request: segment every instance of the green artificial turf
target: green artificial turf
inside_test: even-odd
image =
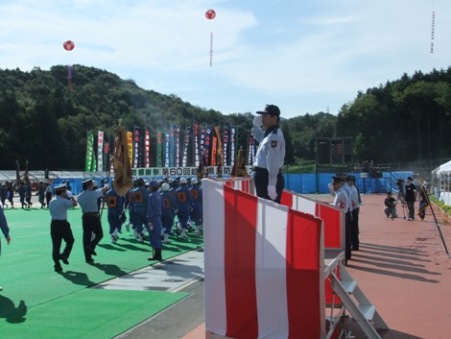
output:
[[[32,336],[33,328],[45,331],[49,329],[63,329],[64,334],[57,337],[78,338],[94,333],[93,337],[106,338],[122,332],[187,295],[182,293],[139,291],[117,291],[88,289],[88,287],[142,268],[151,264],[147,259],[152,253],[148,242],[140,243],[124,228],[117,245],[111,244],[106,213],[103,214],[102,222],[104,233],[104,237],[96,249],[95,265],[85,264],[82,246],[81,212],[78,208],[69,211],[69,218],[75,239],[74,247],[69,259],[70,265],[63,265],[64,273],[55,273],[51,256],[50,217],[48,210],[34,209],[27,210],[17,209],[6,209],[5,214],[10,227],[11,244],[6,246],[6,241],[2,238],[2,253],[0,259],[0,286],[4,287],[0,295],[0,329],[1,337],[41,337],[50,338],[50,332],[39,336]],[[202,238],[194,237],[187,241],[172,237],[172,243],[163,247],[163,258],[167,259],[202,246]],[[93,328],[86,326],[76,331],[86,315],[90,319],[99,319],[99,323]],[[139,309],[139,316],[132,317],[125,312],[124,307],[131,313]],[[110,324],[111,318],[115,318],[114,325]],[[89,304],[82,301],[89,300]]]

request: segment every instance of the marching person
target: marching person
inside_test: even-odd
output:
[[[54,263],[54,268],[56,272],[62,272],[62,268],[60,262],[60,260],[67,265],[70,262],[68,261],[74,242],[74,238],[70,224],[67,219],[67,211],[69,208],[77,206],[77,202],[71,192],[66,189],[66,184],[60,184],[55,189],[55,197],[50,202],[48,206],[51,217],[51,224],[50,224],[52,244],[52,256]],[[66,244],[62,254],[60,250],[63,239]]]
[[[145,186],[145,182],[143,178],[138,178],[136,181],[136,186],[131,190],[130,201],[130,221],[132,221],[133,229],[135,238],[140,242],[144,242],[145,238],[144,230],[147,229],[147,201],[149,193]]]
[[[114,189],[113,184],[110,189],[106,193],[106,202],[108,209],[108,220],[111,239],[113,244],[116,244],[119,238],[118,233],[120,233],[122,226],[122,222],[125,215],[124,206],[124,197],[118,195]]]
[[[269,199],[279,203],[281,198],[282,192],[284,188],[284,179],[281,170],[284,163],[285,151],[285,142],[283,134],[279,126],[280,116],[280,111],[277,105],[267,105],[263,111],[256,111],[257,115],[253,121],[253,127],[251,132],[254,137],[259,143],[254,162],[254,176],[256,192],[257,196],[265,199]]]
[[[169,191],[170,187],[168,183],[163,183],[161,187],[161,195],[163,204],[162,205],[162,225],[164,232],[164,237],[163,242],[168,244],[169,240],[169,235],[171,235],[174,222],[175,215],[177,214],[178,208],[178,204],[174,194]]]
[[[53,195],[53,191],[54,191],[51,183],[49,182],[47,182],[47,186],[45,191],[45,195],[46,203],[47,207],[48,207]]]
[[[41,205],[41,209],[45,208],[46,205],[45,200],[45,194],[46,188],[43,182],[41,181],[39,182],[38,191],[38,196],[39,202]],[[70,189],[69,191],[71,191]]]
[[[192,209],[190,217],[192,222],[196,225],[195,233],[196,235],[200,235],[202,233],[202,229],[203,219],[202,221],[203,213],[203,199],[201,183],[199,179],[193,178],[191,181],[192,187],[190,188],[190,192],[193,202]]]
[[[83,191],[78,195],[77,199],[82,211],[83,242],[83,246],[85,258],[85,261],[90,264],[95,263],[91,255],[97,255],[95,248],[102,238],[103,236],[103,232],[101,224],[98,201],[108,189],[108,185],[105,186],[96,190],[93,189],[93,178],[89,179],[85,179],[82,183],[82,187]]]
[[[189,190],[187,178],[183,177],[180,180],[180,187],[176,191],[176,197],[178,205],[178,211],[177,215],[180,223],[181,231],[180,237],[183,239],[188,239],[187,231],[188,223],[189,218],[192,207],[192,199]]]
[[[162,261],[162,243],[161,239],[162,223],[162,198],[159,192],[158,193],[159,187],[157,181],[151,181],[149,184],[150,193],[147,200],[147,220],[148,222],[147,226],[149,233],[150,242],[153,249],[153,256],[148,258],[148,260],[155,260]]]
[[[0,202],[0,227],[6,239],[8,245],[10,244],[11,240],[10,236],[9,231],[8,223],[3,210],[3,206]],[[1,242],[0,244],[0,255],[1,253]],[[2,287],[0,287],[0,292],[2,289]]]

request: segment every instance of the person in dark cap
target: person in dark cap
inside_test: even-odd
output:
[[[62,268],[60,263],[60,259],[64,264],[69,264],[68,260],[74,243],[74,238],[70,224],[67,219],[67,211],[69,208],[77,206],[77,202],[70,191],[66,190],[66,184],[61,184],[55,187],[55,196],[50,202],[48,206],[51,217],[51,222],[50,226],[51,230],[52,248],[52,256],[54,263],[54,268],[56,272],[62,272]],[[66,244],[62,254],[60,251],[62,240],[64,240]]]
[[[349,175],[346,179],[348,185],[351,191],[351,235],[352,251],[359,251],[359,217],[360,205],[361,201],[359,192],[357,187],[355,184],[356,179],[354,175]]]
[[[335,198],[333,204],[336,208],[338,208],[344,212],[345,218],[345,265],[347,265],[348,260],[351,259],[351,230],[349,220],[348,221],[350,199],[347,193],[343,187],[345,183],[345,179],[341,176],[333,176],[332,179],[332,191],[334,192]]]
[[[405,187],[405,201],[407,205],[408,213],[408,220],[414,220],[415,218],[415,206],[414,206],[416,199],[416,192],[417,194],[416,186],[414,185],[412,177],[408,176]]]
[[[254,137],[259,143],[253,166],[255,187],[257,196],[262,198],[272,200],[279,204],[284,187],[284,179],[281,170],[284,163],[285,153],[285,142],[283,134],[279,126],[280,118],[280,110],[278,106],[270,104],[265,107],[263,111],[256,111],[257,115],[253,121],[253,127],[251,132]]]
[[[93,179],[85,179],[82,183],[82,187],[83,191],[78,195],[77,199],[83,213],[82,217],[83,235],[83,248],[86,262],[90,264],[95,263],[91,255],[96,255],[95,248],[103,237],[103,232],[100,217],[98,200],[103,197],[104,193],[108,190],[108,185],[107,185],[94,191],[94,186]],[[93,233],[95,237],[92,237]]]
[[[162,227],[162,206],[163,202],[160,193],[158,192],[159,188],[158,182],[153,180],[149,182],[149,187],[150,193],[147,200],[147,222],[148,220],[147,228],[149,232],[150,243],[151,243],[153,253],[152,257],[149,257],[148,260],[153,260],[162,261],[162,243],[161,239]]]

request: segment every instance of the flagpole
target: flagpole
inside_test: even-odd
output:
[[[436,226],[443,245],[446,253],[450,259],[451,257],[447,247],[446,242],[439,224],[432,206],[431,202],[427,193],[425,190],[425,189],[424,185],[421,189],[422,189],[423,193],[426,198],[427,202],[430,207],[434,220]]]

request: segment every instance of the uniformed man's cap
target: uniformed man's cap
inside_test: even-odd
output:
[[[67,187],[65,183],[62,183],[56,186],[55,187],[55,191],[58,192],[63,191],[67,189]]]
[[[348,175],[350,176],[347,176],[346,180],[348,181],[352,181],[355,182],[356,181],[356,177],[352,175]]]
[[[332,178],[334,183],[343,182],[344,182],[344,179],[341,177],[337,176],[333,176]]]
[[[280,110],[277,105],[267,104],[264,110],[262,111],[258,111],[255,113],[260,114],[268,114],[272,116],[280,116]]]
[[[92,181],[94,179],[91,178],[87,178],[89,179],[86,179],[82,181],[82,185],[89,185]]]

